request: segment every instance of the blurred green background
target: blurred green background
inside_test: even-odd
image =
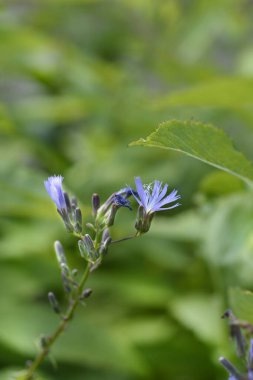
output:
[[[49,175],[63,174],[65,187],[80,200],[86,221],[90,220],[90,201],[93,191],[99,193],[102,200],[126,185],[133,185],[133,176],[140,175],[145,183],[157,179],[168,183],[182,195],[182,207],[156,215],[149,233],[139,239],[113,246],[103,264],[90,278],[88,284],[94,292],[86,307],[80,308],[71,326],[52,351],[50,360],[41,367],[41,380],[88,380],[201,380],[227,379],[226,373],[216,362],[220,355],[231,357],[233,350],[229,342],[226,323],[219,318],[239,293],[238,286],[253,290],[253,195],[240,180],[178,153],[140,147],[128,148],[129,143],[152,132],[160,122],[174,118],[203,120],[223,128],[247,157],[253,160],[253,109],[251,105],[253,97],[253,2],[249,0],[89,0],[5,0],[0,6],[0,290],[0,380],[10,379],[13,371],[23,368],[26,360],[34,357],[38,336],[52,331],[57,324],[57,318],[51,311],[47,301],[47,291],[54,291],[64,304],[60,275],[53,250],[53,243],[57,238],[63,243],[72,266],[82,267],[83,263],[78,257],[76,240],[67,234],[42,183]],[[121,209],[111,233],[115,239],[133,232],[135,215],[126,209]],[[252,97],[244,96],[245,84]]]

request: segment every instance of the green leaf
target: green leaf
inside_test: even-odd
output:
[[[222,198],[210,211],[208,215],[205,213],[207,219],[203,233],[203,246],[202,251],[207,259],[216,265],[227,266],[234,265],[237,278],[239,276],[243,279],[252,277],[253,238],[253,205],[252,192],[244,193],[231,196],[226,198]]]
[[[235,193],[244,190],[244,185],[240,179],[226,172],[216,171],[212,172],[207,174],[200,183],[200,190],[206,195],[210,197],[214,196],[214,197],[227,195],[228,194]]]
[[[219,344],[222,339],[223,328],[220,317],[222,313],[222,305],[220,297],[216,295],[209,295],[204,293],[202,294],[192,294],[176,298],[169,303],[169,309],[177,319],[179,321],[185,326],[191,330],[202,340],[212,344],[214,343]],[[209,312],[211,308],[212,313]]]
[[[253,79],[233,77],[231,78],[220,78],[212,79],[212,81],[205,83],[201,83],[189,88],[174,93],[159,100],[156,105],[157,108],[165,108],[169,106],[206,106],[217,107],[236,108],[248,106],[252,106],[253,92]]]
[[[251,162],[247,160],[245,156],[234,148],[231,141],[224,131],[211,125],[193,121],[184,121],[172,120],[161,124],[157,130],[149,135],[146,139],[141,139],[130,144],[130,146],[140,146],[154,147],[182,152],[201,161],[237,176],[248,183],[253,181],[253,167]]]
[[[229,293],[230,306],[233,312],[236,316],[237,318],[241,320],[246,321],[252,324],[253,322],[253,293],[247,290],[245,290],[238,288],[230,288]]]

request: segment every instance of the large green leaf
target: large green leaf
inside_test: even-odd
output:
[[[251,162],[246,159],[244,155],[236,150],[233,146],[231,141],[224,131],[211,125],[193,121],[183,121],[173,120],[162,123],[156,131],[152,133],[145,139],[142,138],[137,141],[131,143],[130,146],[140,145],[150,147],[154,147],[182,152],[188,155],[239,177],[246,182],[253,182],[253,167]]]

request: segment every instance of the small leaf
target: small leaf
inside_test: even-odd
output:
[[[248,183],[253,183],[253,166],[251,162],[247,160],[245,156],[234,148],[231,141],[224,131],[211,125],[193,121],[182,121],[172,120],[161,124],[158,129],[146,138],[131,143],[130,146],[136,146],[140,145],[150,147],[156,147],[164,149],[179,151],[213,166],[237,176]]]

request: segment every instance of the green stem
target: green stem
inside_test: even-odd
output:
[[[64,331],[73,317],[76,309],[79,303],[82,292],[87,279],[88,278],[90,266],[88,264],[85,271],[77,289],[76,293],[75,298],[71,300],[66,314],[63,318],[56,330],[47,338],[46,343],[36,357],[28,369],[26,373],[23,378],[23,380],[31,380],[34,373],[41,364],[48,354],[51,347],[57,339]]]
[[[112,244],[118,243],[124,241],[133,239],[138,237],[140,235],[137,235],[137,233],[134,235],[129,236],[116,240],[112,240],[111,243]]]

